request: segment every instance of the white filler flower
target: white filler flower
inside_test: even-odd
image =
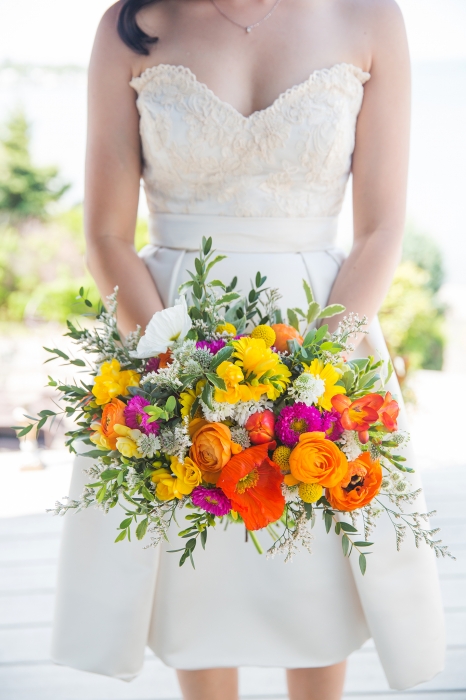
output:
[[[165,352],[177,342],[183,340],[193,325],[188,313],[185,296],[182,296],[176,301],[174,306],[155,313],[147,326],[144,336],[139,341],[136,351],[131,352],[131,356],[142,359],[153,357]]]

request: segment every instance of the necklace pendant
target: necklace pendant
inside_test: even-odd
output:
[[[252,27],[251,26],[247,26],[245,29],[247,33],[250,33],[252,31]]]

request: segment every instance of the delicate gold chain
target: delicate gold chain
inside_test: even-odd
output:
[[[231,23],[249,33],[255,28],[262,24],[265,21],[272,15],[278,6],[282,0],[277,0],[273,6],[267,14],[262,18],[258,21],[249,25],[244,25],[238,22],[227,15],[217,4],[215,0],[210,0],[218,12],[226,19]]]

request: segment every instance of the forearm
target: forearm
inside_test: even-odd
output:
[[[344,305],[346,309],[344,313],[329,320],[329,330],[334,331],[342,317],[351,312],[357,313],[361,317],[366,316],[370,324],[376,315],[387,293],[400,258],[402,237],[400,233],[385,229],[380,229],[355,242],[352,251],[342,266],[333,286],[328,303],[332,304],[336,303]]]
[[[86,256],[88,268],[94,278],[103,299],[113,293],[114,288],[118,285],[118,325],[122,332],[126,334],[135,329],[138,324],[144,329],[152,316],[156,311],[163,309],[163,305],[153,280],[145,264],[138,256],[133,246],[127,241],[111,236],[107,236],[88,243]]]

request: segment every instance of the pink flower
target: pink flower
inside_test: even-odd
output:
[[[341,425],[339,413],[336,410],[320,412],[315,406],[308,406],[303,403],[297,403],[291,406],[287,406],[283,408],[276,423],[275,430],[277,436],[282,443],[287,446],[293,447],[298,443],[300,435],[304,433],[317,431],[324,432],[330,440],[335,441],[341,436],[343,429]]]
[[[160,425],[157,421],[148,423],[149,415],[142,410],[151,403],[139,395],[137,395],[130,399],[130,400],[124,411],[125,420],[128,427],[134,429],[138,429],[147,434],[150,433],[156,435],[160,432]]]
[[[196,506],[211,514],[221,517],[230,512],[232,506],[229,498],[225,495],[221,489],[217,488],[208,488],[204,486],[197,486],[192,492],[191,497],[192,503]]]
[[[223,339],[219,339],[217,340],[213,340],[209,341],[203,340],[196,342],[196,348],[199,348],[207,350],[213,355],[214,355],[221,349],[226,346],[226,341]]]
[[[277,421],[275,428],[276,434],[280,441],[287,446],[293,447],[298,443],[300,435],[304,433],[318,431],[322,431],[322,417],[318,409],[313,406],[308,406],[303,403],[297,403],[291,406],[287,406],[283,408]]]
[[[158,357],[153,357],[148,360],[145,367],[145,372],[154,372],[158,370],[159,368],[160,362],[160,358]]]

